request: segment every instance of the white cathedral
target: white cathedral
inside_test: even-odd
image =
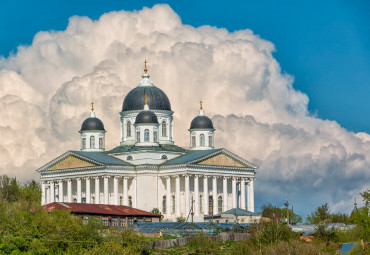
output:
[[[105,129],[102,121],[96,117],[93,107],[89,118],[83,121],[80,132],[81,142],[81,150],[77,151],[70,150],[38,169],[42,190],[42,205],[54,202],[67,202],[116,205],[124,205],[147,211],[158,208],[165,219],[174,221],[179,217],[187,218],[191,210],[195,221],[202,221],[205,215],[215,215],[233,208],[239,208],[254,212],[254,182],[257,166],[223,148],[214,149],[215,130],[211,119],[205,116],[201,103],[199,115],[191,121],[189,131],[190,148],[183,148],[175,145],[173,138],[173,113],[169,99],[164,92],[153,84],[149,77],[145,63],[145,67],[140,84],[128,93],[124,100],[120,114],[121,132],[120,145],[110,151],[105,150]]]

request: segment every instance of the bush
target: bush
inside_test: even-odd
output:
[[[192,252],[191,254],[219,254],[220,250],[218,246],[218,243],[209,236],[201,232],[201,233],[197,235],[192,237],[189,242],[189,247]]]

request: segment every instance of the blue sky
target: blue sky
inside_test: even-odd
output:
[[[295,77],[294,87],[308,95],[310,100],[309,109],[312,114],[324,119],[336,120],[342,126],[351,131],[358,132],[362,131],[370,133],[370,122],[368,116],[370,109],[369,95],[370,95],[370,17],[368,13],[370,6],[369,1],[209,1],[170,1],[166,2],[180,15],[183,23],[195,26],[208,25],[225,28],[231,31],[248,28],[275,44],[276,49],[275,56],[281,65],[283,71]],[[153,6],[157,1],[25,1],[2,1],[2,7],[0,11],[0,33],[1,37],[0,54],[6,56],[11,52],[15,52],[18,45],[31,43],[34,34],[41,30],[64,30],[71,15],[85,15],[95,20],[103,13],[120,9],[131,10],[140,9],[144,6]]]

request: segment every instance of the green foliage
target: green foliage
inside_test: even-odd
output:
[[[177,217],[176,220],[176,222],[186,222],[186,219],[183,217]]]
[[[369,207],[370,205],[370,189],[365,190],[363,193],[360,193],[362,197],[366,207]]]
[[[349,221],[354,224],[356,224],[361,230],[361,238],[368,241],[370,240],[370,225],[369,208],[365,206],[364,206],[355,211],[353,211],[350,217]]]
[[[298,223],[302,222],[302,217],[296,214],[290,209],[287,210],[286,208],[280,208],[276,206],[272,206],[271,204],[266,204],[262,206],[262,216],[273,220],[277,220],[284,221],[287,217],[289,212],[289,222],[292,223]]]
[[[144,238],[135,233],[132,229],[127,229],[123,231],[122,231],[121,235],[122,239],[122,246],[129,250],[133,253],[142,254],[147,254],[148,252],[148,241]]]
[[[336,241],[338,241],[338,238],[335,230],[333,229],[335,228],[327,228],[327,226],[325,225],[319,225],[316,229],[314,234],[315,238],[316,238],[325,242]]]
[[[293,235],[292,231],[290,229],[287,225],[280,222],[271,221],[263,224],[262,225],[260,229],[253,237],[254,242],[258,243],[259,244],[274,244],[280,241],[288,241]]]
[[[311,224],[324,224],[330,222],[331,215],[329,209],[329,207],[327,203],[326,203],[321,206],[320,206],[313,212],[308,216],[307,217],[307,221]]]
[[[191,238],[188,245],[192,252],[191,254],[219,254],[220,249],[219,249],[217,241],[214,240],[207,235],[202,232],[201,233]]]
[[[348,230],[337,230],[336,233],[338,240],[339,244],[340,243],[356,242],[362,239],[362,235],[363,231],[361,227],[357,226],[353,228]]]
[[[159,214],[161,217],[160,216],[160,221],[162,221],[164,217],[161,213],[159,209],[157,208],[153,208],[151,211],[151,213]]]

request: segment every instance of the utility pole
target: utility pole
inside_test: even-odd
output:
[[[192,224],[194,221],[193,217],[194,219],[194,209],[193,211],[194,205],[194,200],[192,200],[191,211]]]
[[[295,225],[295,220],[293,207],[292,205],[292,217],[291,215],[292,219],[291,222],[292,220],[292,225]]]
[[[288,207],[289,205],[288,199],[286,199],[286,202],[284,204],[287,210],[287,224],[289,227],[289,211]]]

